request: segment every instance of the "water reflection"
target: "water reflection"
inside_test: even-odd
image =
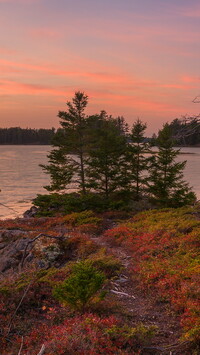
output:
[[[47,153],[51,150],[51,146],[4,146],[0,145],[0,202],[14,210],[10,210],[0,204],[0,218],[11,218],[22,215],[24,211],[31,206],[31,200],[39,193],[46,193],[46,190],[42,187],[49,183],[49,178],[38,165],[47,163]],[[200,170],[200,148],[181,148],[182,153],[178,158],[179,161],[187,160],[187,163],[184,175],[185,175],[185,180],[192,186],[197,195],[198,199],[200,199],[200,186],[199,182]]]

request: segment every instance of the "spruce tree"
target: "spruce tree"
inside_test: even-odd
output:
[[[127,159],[128,159],[129,170],[131,185],[131,189],[133,193],[135,200],[140,200],[146,182],[147,168],[149,159],[145,153],[150,152],[149,146],[145,141],[144,137],[144,133],[146,129],[146,124],[139,119],[138,118],[134,124],[133,124],[131,133],[130,137],[131,139],[131,143],[128,147],[128,155]]]
[[[169,124],[165,124],[162,130],[159,131],[157,142],[158,147],[159,151],[151,157],[151,164],[149,168],[148,190],[152,201],[160,207],[177,207],[194,202],[195,200],[195,194],[191,190],[187,183],[183,179],[183,171],[187,161],[177,162],[176,159],[179,154],[179,150],[174,149],[173,146],[174,142],[172,138],[171,130]]]
[[[85,111],[88,101],[88,96],[79,91],[75,93],[71,103],[69,100],[67,103],[68,111],[59,111],[58,116],[61,120],[60,122],[62,129],[59,129],[54,138],[52,143],[54,148],[48,156],[49,160],[49,164],[45,165],[41,165],[46,173],[50,174],[51,180],[51,185],[44,187],[50,191],[59,191],[64,190],[68,187],[70,183],[75,182],[78,190],[86,194],[86,185],[85,176],[86,162],[87,158],[86,155],[88,140],[88,124],[89,118],[85,115]]]
[[[114,119],[110,117],[108,117],[104,111],[102,111],[98,121],[98,125],[94,131],[94,138],[96,143],[90,148],[89,153],[88,165],[87,172],[88,182],[88,186],[94,190],[94,191],[104,193],[107,200],[113,192],[121,190],[125,187],[125,182],[124,177],[122,173],[123,165],[124,158],[126,150],[126,137],[122,132],[119,125],[118,119]]]

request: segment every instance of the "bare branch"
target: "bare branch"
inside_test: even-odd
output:
[[[195,116],[188,116],[186,115],[181,117],[178,121],[180,125],[178,132],[173,135],[173,137],[175,140],[179,140],[183,139],[184,140],[185,138],[190,136],[197,132],[199,132],[198,131],[200,127],[200,114],[199,114]]]
[[[22,335],[22,338],[20,348],[18,354],[19,355],[21,355],[21,353],[23,346],[24,341],[24,337]]]
[[[33,282],[32,280],[28,285],[23,294],[20,300],[20,301],[17,306],[11,318],[8,326],[8,330],[6,334],[8,337],[8,335],[10,332],[12,324],[17,312],[21,305],[30,287]]]
[[[192,101],[194,103],[200,103],[200,96],[196,96]]]
[[[36,355],[43,355],[45,350],[45,345],[43,344],[38,354]]]

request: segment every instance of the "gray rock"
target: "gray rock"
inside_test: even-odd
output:
[[[27,233],[26,231],[18,230],[19,229],[13,230],[3,229],[1,230],[0,231],[0,243],[7,240],[7,241],[15,239],[17,237],[23,236],[24,234],[28,234]]]
[[[35,216],[38,210],[39,209],[34,206],[32,206],[29,210],[25,211],[23,215],[24,218],[31,218]]]
[[[29,238],[25,238],[21,239],[18,239],[9,243],[0,250],[0,272],[4,272],[10,269],[14,269],[18,266],[21,261],[23,256],[24,250],[30,240]]]

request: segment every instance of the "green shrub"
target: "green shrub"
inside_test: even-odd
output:
[[[87,260],[88,261],[82,261],[75,264],[72,269],[72,272],[69,278],[68,278],[58,285],[53,289],[53,296],[61,302],[65,304],[69,304],[72,308],[77,309],[83,311],[88,303],[93,299],[96,294],[102,287],[105,280],[104,274],[100,272],[92,266],[92,262]]]
[[[39,194],[33,201],[33,203],[38,209],[37,216],[53,216],[59,213],[60,214],[65,215],[74,212],[82,212],[87,210],[97,212],[102,212],[112,210],[125,211],[134,210],[134,203],[128,194],[116,193],[111,195],[110,198],[106,199],[103,193],[88,193],[85,195],[78,193],[67,193],[63,194],[53,193],[52,194],[44,195]]]
[[[103,247],[99,252],[94,254],[95,255],[91,255],[91,259],[92,265],[100,271],[104,273],[108,279],[112,278],[118,275],[120,275],[119,274],[123,267],[119,259],[118,259],[112,255],[108,255],[107,256],[106,251]]]
[[[95,216],[93,211],[87,210],[85,211],[79,212],[75,212],[65,216],[64,219],[65,222],[73,226],[80,226],[86,224],[97,224],[103,221],[102,220],[102,219]]]
[[[127,344],[131,341],[133,347],[136,348],[140,348],[140,347],[148,344],[155,335],[156,331],[158,330],[156,326],[145,326],[143,323],[139,324],[135,327],[130,327],[126,325],[123,327],[119,327],[115,325],[110,328],[106,330],[106,332],[112,340],[118,339],[122,340],[124,346],[129,345]]]
[[[84,195],[77,193],[64,194],[52,193],[53,194],[43,195],[39,194],[33,201],[34,205],[39,208],[37,216],[52,216],[58,213],[67,214],[73,212],[81,212],[86,210],[90,210],[94,211],[99,212],[103,211],[107,209],[107,203],[103,195],[99,194],[91,193]]]

